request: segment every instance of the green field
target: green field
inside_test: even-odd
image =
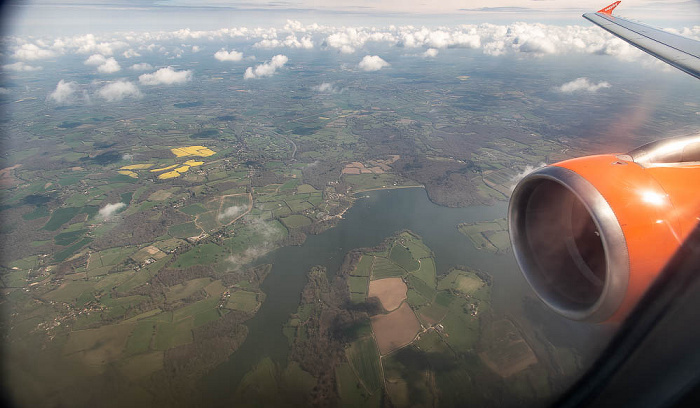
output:
[[[414,259],[409,249],[397,243],[392,248],[390,252],[390,259],[394,261],[398,265],[407,271],[413,271],[417,270],[420,266],[419,262]]]
[[[62,207],[54,210],[48,222],[44,225],[43,229],[50,231],[54,231],[58,230],[61,226],[69,221],[75,217],[80,212],[81,208],[79,207]]]
[[[421,307],[419,310],[420,314],[437,323],[441,321],[444,318],[448,311],[446,307],[440,305],[434,302],[428,306]]]
[[[433,258],[423,258],[420,262],[420,268],[416,271],[412,272],[411,274],[417,277],[430,286],[435,288],[436,282],[436,269],[435,264]]]
[[[441,279],[438,284],[438,290],[453,290],[461,292],[465,294],[474,294],[478,289],[482,288],[485,284],[482,279],[473,272],[456,269],[452,269],[449,274]]]
[[[73,231],[69,232],[66,232],[58,234],[54,237],[54,243],[57,245],[66,246],[71,244],[76,241],[88,231],[85,229],[81,229]]]
[[[79,357],[84,363],[91,365],[102,365],[116,361],[121,358],[126,347],[127,340],[130,334],[135,328],[136,324],[118,324],[105,326],[95,329],[71,331],[63,350],[64,355],[74,355],[80,352]]]
[[[381,393],[369,394],[362,385],[348,363],[342,363],[335,368],[336,386],[340,399],[340,406],[351,408],[356,407],[379,408],[381,405]]]
[[[168,230],[169,235],[175,238],[186,238],[199,236],[202,232],[202,230],[196,226],[194,222],[190,222],[171,226]]]
[[[70,303],[75,302],[78,297],[84,293],[90,293],[94,288],[95,282],[81,281],[76,281],[74,282],[66,282],[60,285],[58,288],[43,295],[43,299],[49,300]]]
[[[180,209],[183,213],[194,216],[203,213],[207,212],[208,210],[199,204],[193,204],[188,206],[181,208]]]
[[[226,308],[230,309],[243,311],[248,313],[252,313],[258,306],[257,294],[258,293],[240,290],[232,293],[226,304]]]
[[[367,294],[368,288],[368,279],[365,277],[348,276],[347,279],[350,292],[355,293]]]
[[[433,256],[432,255],[432,251],[426,246],[422,242],[411,239],[412,240],[407,240],[406,245],[409,249],[412,255],[415,259],[419,259]]]
[[[297,192],[300,193],[312,193],[317,191],[314,187],[308,184],[302,184],[297,187]]]
[[[196,265],[204,265],[216,263],[225,258],[227,255],[220,246],[214,243],[208,243],[197,246],[182,254],[178,257],[177,261],[173,263],[173,267],[178,268],[185,268]]]
[[[356,276],[360,276],[369,277],[372,269],[373,257],[366,255],[362,256],[355,269],[350,275]]]
[[[187,305],[173,311],[173,322],[177,322],[186,319],[193,318],[197,321],[193,322],[196,327],[195,323],[209,320],[212,316],[209,312],[216,309],[219,303],[219,298],[208,298]],[[204,318],[197,319],[202,314]]]
[[[422,280],[418,278],[413,275],[408,276],[409,285],[414,289],[429,302],[432,302],[435,296],[436,292],[435,288],[428,285]]]
[[[476,248],[483,249],[496,253],[505,253],[510,251],[511,247],[508,231],[507,219],[503,218],[492,221],[473,223],[462,223],[457,226],[458,230],[469,238]]]
[[[282,223],[288,228],[296,228],[309,225],[313,222],[309,218],[302,215],[291,215],[287,217],[281,218]]]
[[[418,292],[415,289],[411,288],[407,291],[407,301],[411,306],[415,308],[425,304],[429,301]]]
[[[464,352],[471,350],[475,347],[479,338],[479,320],[455,308],[451,308],[442,322],[445,331],[449,336],[446,337],[446,341],[455,351]]]
[[[126,354],[133,355],[143,353],[148,351],[154,334],[155,325],[153,322],[146,321],[142,322],[139,322],[136,327],[127,340],[126,349]]]
[[[160,322],[156,323],[155,335],[153,341],[153,349],[158,350],[166,350],[192,342],[192,331],[194,319],[190,317],[174,323],[166,322]]]
[[[200,278],[187,281],[181,284],[170,287],[166,293],[166,301],[172,302],[184,299],[188,297],[201,290],[211,282],[211,278]]]
[[[346,355],[349,362],[353,369],[358,375],[368,392],[373,394],[382,388],[383,382],[379,358],[379,353],[373,337],[366,337],[351,344],[346,350]]]
[[[372,278],[373,280],[386,278],[391,277],[402,276],[406,274],[406,271],[390,260],[386,258],[377,256],[374,261],[374,265],[372,271]]]

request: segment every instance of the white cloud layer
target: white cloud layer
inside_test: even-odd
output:
[[[251,79],[264,77],[268,76],[272,76],[276,71],[278,69],[285,65],[288,61],[288,58],[284,55],[279,54],[274,56],[269,62],[257,65],[255,68],[251,67],[247,68],[244,74],[244,79]]]
[[[50,95],[49,93],[48,99],[52,100],[58,104],[68,104],[74,101],[75,94],[78,90],[77,83],[73,82],[67,82],[64,80],[60,80],[57,85],[54,91]]]
[[[139,77],[139,82],[144,85],[166,85],[181,84],[190,81],[192,78],[192,71],[188,70],[177,71],[170,67],[162,68],[150,74],[144,74]]]
[[[377,71],[381,69],[390,65],[390,64],[378,56],[373,56],[367,55],[359,62],[358,66],[361,70],[370,72],[371,71]]]
[[[139,98],[142,96],[140,91],[134,83],[123,80],[119,80],[106,85],[98,90],[97,94],[108,102],[113,102],[122,100],[126,98]]]
[[[214,54],[214,58],[220,61],[239,61],[243,59],[243,54],[234,50],[228,51],[222,48],[222,49],[218,51]]]
[[[42,67],[38,66],[32,66],[20,61],[15,63],[4,65],[3,64],[3,69],[12,71],[21,72],[25,72],[38,71],[42,69]]]
[[[34,60],[50,58],[54,57],[57,53],[49,49],[42,48],[32,43],[26,43],[28,44],[23,44],[15,49],[13,56],[15,59],[24,60]]]
[[[372,43],[411,48],[466,48],[477,49],[488,55],[499,55],[525,53],[532,55],[557,55],[569,53],[606,54],[627,60],[633,60],[644,54],[633,47],[592,25],[557,26],[544,24],[519,22],[510,24],[474,24],[435,28],[409,26],[369,27],[337,27],[288,21],[284,28],[264,27],[253,28],[237,27],[203,31],[183,30],[95,35],[89,34],[79,36],[35,39],[9,37],[10,55],[16,59],[25,61],[49,58],[69,54],[98,54],[108,57],[120,52],[126,59],[146,53],[158,53],[168,56],[181,55],[187,41],[219,42],[231,40],[252,42],[257,48],[278,48],[311,49],[318,43],[324,48],[351,54]],[[700,38],[700,25],[674,31],[692,38]],[[193,53],[200,49],[200,44],[191,47]],[[172,42],[178,42],[174,49]]]
[[[581,77],[566,83],[557,88],[560,92],[565,93],[583,92],[594,93],[601,89],[612,87],[609,83],[604,81],[597,83],[593,83],[588,80],[588,78]]]
[[[297,49],[310,49],[314,48],[314,42],[310,36],[303,36],[300,41],[294,34],[290,34],[283,40],[279,40],[275,38],[264,39],[253,45],[257,48],[269,49],[282,47],[286,48]]]

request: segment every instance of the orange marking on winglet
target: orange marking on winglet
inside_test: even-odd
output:
[[[604,13],[602,14],[612,15],[612,11],[621,3],[621,1],[617,1],[609,5],[598,11],[598,13]]]

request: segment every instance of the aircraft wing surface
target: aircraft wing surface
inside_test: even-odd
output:
[[[619,1],[597,12],[583,14],[583,17],[636,47],[695,77],[700,79],[700,41],[698,41],[677,35],[619,17],[612,15],[612,10],[620,3]]]

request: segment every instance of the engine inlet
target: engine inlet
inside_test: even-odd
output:
[[[626,244],[622,230],[612,209],[594,186],[573,171],[555,166],[550,166],[536,171],[525,177],[518,185],[512,195],[509,210],[509,227],[515,257],[527,280],[541,299],[556,312],[574,320],[602,321],[611,316],[621,304],[625,294],[629,277],[629,264]]]

